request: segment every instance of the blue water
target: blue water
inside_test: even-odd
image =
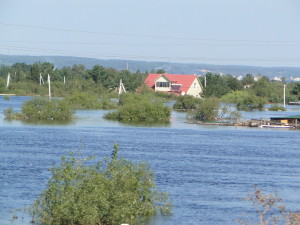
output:
[[[124,125],[117,122],[107,121],[102,118],[106,111],[78,111],[76,120],[69,124],[63,125],[39,125],[25,124],[19,121],[5,122],[2,111],[10,106],[18,111],[26,97],[12,97],[8,102],[0,98],[0,125],[1,129],[0,146],[0,225],[29,225],[30,218],[24,212],[17,212],[18,220],[11,221],[10,209],[23,208],[33,203],[34,200],[45,187],[50,174],[48,170],[53,164],[59,162],[61,156],[71,151],[75,152],[79,151],[85,156],[95,155],[99,160],[105,156],[109,156],[113,148],[113,144],[116,140],[120,146],[119,154],[132,161],[146,161],[155,172],[159,190],[168,192],[174,205],[173,214],[168,217],[157,217],[151,223],[152,225],[163,224],[237,224],[236,218],[246,218],[255,216],[255,211],[251,204],[243,200],[247,193],[255,184],[267,191],[278,191],[290,211],[300,209],[300,148],[300,130],[279,130],[239,127],[202,126],[185,123],[185,113],[172,113],[171,123],[167,125],[149,127]],[[285,112],[245,113],[244,117],[255,118],[265,117],[272,113],[279,116],[300,114],[299,108],[294,107]]]

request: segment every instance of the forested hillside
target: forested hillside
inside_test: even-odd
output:
[[[119,70],[123,70],[127,69],[132,72],[136,72],[138,70],[142,72],[150,72],[154,70],[162,69],[169,73],[182,74],[192,74],[203,75],[208,72],[226,74],[231,74],[235,76],[244,76],[247,74],[257,75],[258,74],[269,77],[284,77],[288,80],[292,77],[300,77],[300,67],[295,68],[291,67],[256,67],[250,66],[228,65],[212,65],[206,64],[163,62],[138,61],[114,59],[102,59],[88,58],[65,56],[22,56],[0,55],[0,65],[6,65],[10,66],[16,63],[21,63],[32,64],[39,61],[42,62],[51,62],[59,69],[65,66],[70,67],[76,64],[82,64],[88,69],[90,69],[97,64]]]

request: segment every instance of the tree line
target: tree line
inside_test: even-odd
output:
[[[267,102],[276,103],[283,103],[283,85],[286,84],[286,101],[296,101],[300,100],[300,83],[287,83],[283,80],[282,82],[276,81],[271,81],[268,77],[264,76],[258,76],[257,81],[252,74],[248,74],[240,80],[230,74],[221,76],[220,74],[207,73],[205,77],[206,77],[206,87],[204,90],[204,97],[214,97],[221,98],[231,93],[236,92],[244,92],[241,94],[245,95],[245,93],[250,94],[257,97],[264,98]],[[201,78],[203,84],[205,83],[204,78]]]
[[[19,95],[47,95],[47,85],[40,85],[40,75],[46,80],[48,73],[51,77],[51,81],[53,86],[53,95],[63,97],[75,92],[89,92],[100,95],[106,92],[113,92],[118,86],[121,78],[124,85],[129,92],[134,92],[141,87],[148,73],[137,71],[135,73],[125,70],[120,71],[112,68],[106,68],[100,65],[96,65],[90,69],[81,64],[68,67],[56,68],[54,64],[49,62],[37,62],[33,64],[16,63],[11,66],[0,65],[0,93],[13,93]],[[260,76],[257,81],[252,74],[247,74],[241,81],[231,74],[223,75],[212,73],[206,73],[205,78],[200,76],[200,80],[203,85],[206,83],[202,97],[206,98],[211,97],[223,98],[228,101],[228,95],[233,93],[244,96],[262,98],[267,102],[276,103],[283,103],[283,83],[286,83],[286,102],[300,100],[300,83],[289,83],[274,81],[265,76]],[[11,77],[11,82],[8,88],[6,88],[6,78],[9,72]],[[157,71],[153,70],[150,72],[165,73],[162,69]]]
[[[65,96],[75,91],[82,92],[89,91],[95,93],[100,93],[107,89],[111,91],[117,88],[121,78],[123,83],[128,91],[135,91],[143,82],[147,74],[139,71],[133,73],[126,70],[119,71],[112,68],[105,68],[100,65],[96,65],[92,68],[88,69],[83,65],[74,65],[71,67],[64,67],[60,69],[56,68],[54,64],[49,62],[37,62],[31,65],[23,63],[16,63],[11,66],[0,65],[0,93],[14,93],[18,95],[45,95],[47,89],[46,85],[40,85],[40,74],[45,82],[49,73],[54,89],[54,95],[59,96]],[[8,74],[10,74],[11,82],[8,88],[6,86],[6,79]]]

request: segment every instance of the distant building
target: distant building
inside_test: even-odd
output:
[[[277,81],[281,82],[282,80],[282,78],[280,77],[275,76],[272,80],[273,81]]]
[[[274,117],[270,118],[271,123],[275,123],[284,124],[292,125],[296,127],[299,127],[300,125],[300,115],[294,115],[296,116],[280,117]]]
[[[197,75],[187,75],[167,74],[149,74],[144,83],[155,91],[167,92],[168,93],[173,93],[177,95],[185,95],[185,94],[194,96],[195,97],[200,98],[203,91],[203,88],[201,83],[199,80]]]

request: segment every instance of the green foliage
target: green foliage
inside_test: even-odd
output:
[[[262,77],[256,82],[255,83],[252,88],[253,92],[256,96],[262,97],[266,97],[266,98],[270,97],[272,93],[274,93],[273,85],[271,83],[267,77]],[[282,90],[281,88],[280,90]]]
[[[32,81],[39,82],[39,78],[40,74],[46,75],[48,74],[52,75],[53,72],[55,68],[54,64],[53,64],[49,62],[37,62],[33,64],[30,69],[30,73],[28,75],[28,79]]]
[[[268,108],[270,109],[267,110],[272,111],[286,111],[286,109],[282,106],[276,105],[274,105]]]
[[[242,113],[236,110],[232,110],[232,107],[228,106],[229,105],[224,105],[219,111],[219,116],[218,114],[219,119],[224,120],[227,122],[229,121],[232,122],[239,122],[239,121],[242,117]]]
[[[77,109],[112,109],[116,108],[116,105],[111,102],[110,101],[108,98],[103,96],[101,100],[101,101],[94,95],[90,93],[85,93],[76,93],[70,96],[66,96],[65,100],[72,108]]]
[[[201,99],[201,100],[197,106],[197,108],[188,112],[191,117],[196,120],[207,121],[212,121],[217,120],[218,116],[219,107],[220,107],[219,99],[212,97],[213,98]]]
[[[12,119],[13,113],[13,109],[14,108],[10,107],[4,110],[4,112],[5,118],[9,120]]]
[[[298,99],[296,100],[300,100],[300,83],[297,83],[292,89],[290,92],[291,94],[297,96]]]
[[[204,91],[205,98],[206,97],[217,97],[219,98],[228,93],[232,91],[241,90],[242,88],[242,84],[241,82],[237,80],[237,78],[230,75],[221,76],[220,74],[207,73],[206,76],[206,83],[207,85]]]
[[[255,83],[254,78],[252,74],[247,74],[242,80],[242,84],[245,85],[250,85]]]
[[[137,121],[155,122],[159,121],[161,122],[165,122],[169,121],[171,113],[170,108],[164,105],[160,102],[156,102],[149,99],[142,95],[138,94],[132,94],[126,93],[128,94],[121,94],[119,102],[120,105],[117,111],[106,114],[105,117],[107,119],[117,120],[127,122],[132,121],[139,122]]]
[[[36,121],[43,120],[56,120],[60,121],[67,120],[71,120],[74,112],[67,102],[63,100],[55,99],[49,100],[48,98],[36,97],[31,100],[25,101],[22,107],[22,111],[23,119],[26,120]]]
[[[104,87],[111,90],[116,89],[119,85],[120,79],[122,79],[122,81],[127,91],[134,91],[139,87],[140,87],[143,82],[145,78],[145,75],[138,72],[134,74],[126,70],[120,71],[110,68],[104,68],[103,66],[99,65],[95,65],[92,69],[87,71],[88,75],[88,77],[92,79],[93,81],[97,83],[101,83]]]
[[[296,102],[300,100],[300,98],[294,95],[287,95],[286,97],[286,101],[289,102]]]
[[[274,93],[273,92],[269,98],[269,102],[274,103],[278,103],[282,102],[282,101],[281,97]]]
[[[177,97],[174,93],[156,92],[152,89],[145,85],[142,85],[139,89],[139,94],[143,95],[146,98],[151,99],[156,101],[167,102],[169,101],[167,100],[172,100],[177,99]]]
[[[168,202],[168,197],[166,193],[158,192],[154,180],[154,175],[146,163],[133,163],[122,158],[117,157],[119,145],[115,144],[115,150],[113,151],[111,159],[106,159],[94,164],[89,159],[77,160],[72,153],[69,157],[62,157],[60,165],[50,169],[51,173],[51,177],[48,182],[46,190],[44,190],[35,202],[31,212],[37,217],[37,221],[43,224],[56,225],[70,224],[85,225],[119,225],[123,223],[133,224],[140,224],[146,219],[159,212],[165,214],[170,213],[171,208]]]
[[[194,96],[187,95],[183,95],[185,96],[179,96],[173,106],[173,109],[178,110],[187,110],[196,109],[198,104],[201,102],[201,99],[193,97]]]
[[[236,92],[229,93],[227,94],[222,97],[222,101],[226,103],[235,103],[238,110],[243,110],[247,111],[256,109],[261,110],[263,109],[265,104],[267,103],[266,99],[259,97],[253,94],[248,91],[234,91]]]
[[[22,96],[28,95],[33,96],[41,95],[42,96],[47,95],[48,91],[48,86],[44,85],[39,85],[38,83],[30,81],[24,82],[26,81],[21,81],[19,82],[11,82],[10,86],[9,87],[9,93],[13,93],[17,95]]]
[[[12,107],[10,107],[4,110],[4,115],[6,120],[14,120],[14,119],[18,120],[22,120],[23,118],[23,117],[22,113],[18,113],[14,112]]]
[[[137,71],[136,73],[132,73],[126,70],[120,71],[110,68],[104,68],[103,66],[99,65],[94,66],[91,70],[86,70],[85,65],[74,65],[71,67],[64,67],[61,69],[57,69],[54,64],[47,62],[36,62],[35,64],[29,65],[22,63],[17,63],[10,67],[8,66],[0,66],[0,93],[13,93],[17,95],[29,95],[34,96],[38,95],[43,96],[47,94],[48,87],[46,80],[48,73],[51,77],[52,91],[52,96],[64,97],[76,92],[91,92],[99,95],[106,91],[114,92],[119,85],[120,80],[121,78],[127,91],[135,91],[143,82],[147,74]],[[8,91],[5,86],[6,81],[6,77],[9,72],[11,75],[11,83]],[[44,79],[45,83],[44,85],[39,85],[40,73]],[[64,78],[66,82],[64,83]]]

